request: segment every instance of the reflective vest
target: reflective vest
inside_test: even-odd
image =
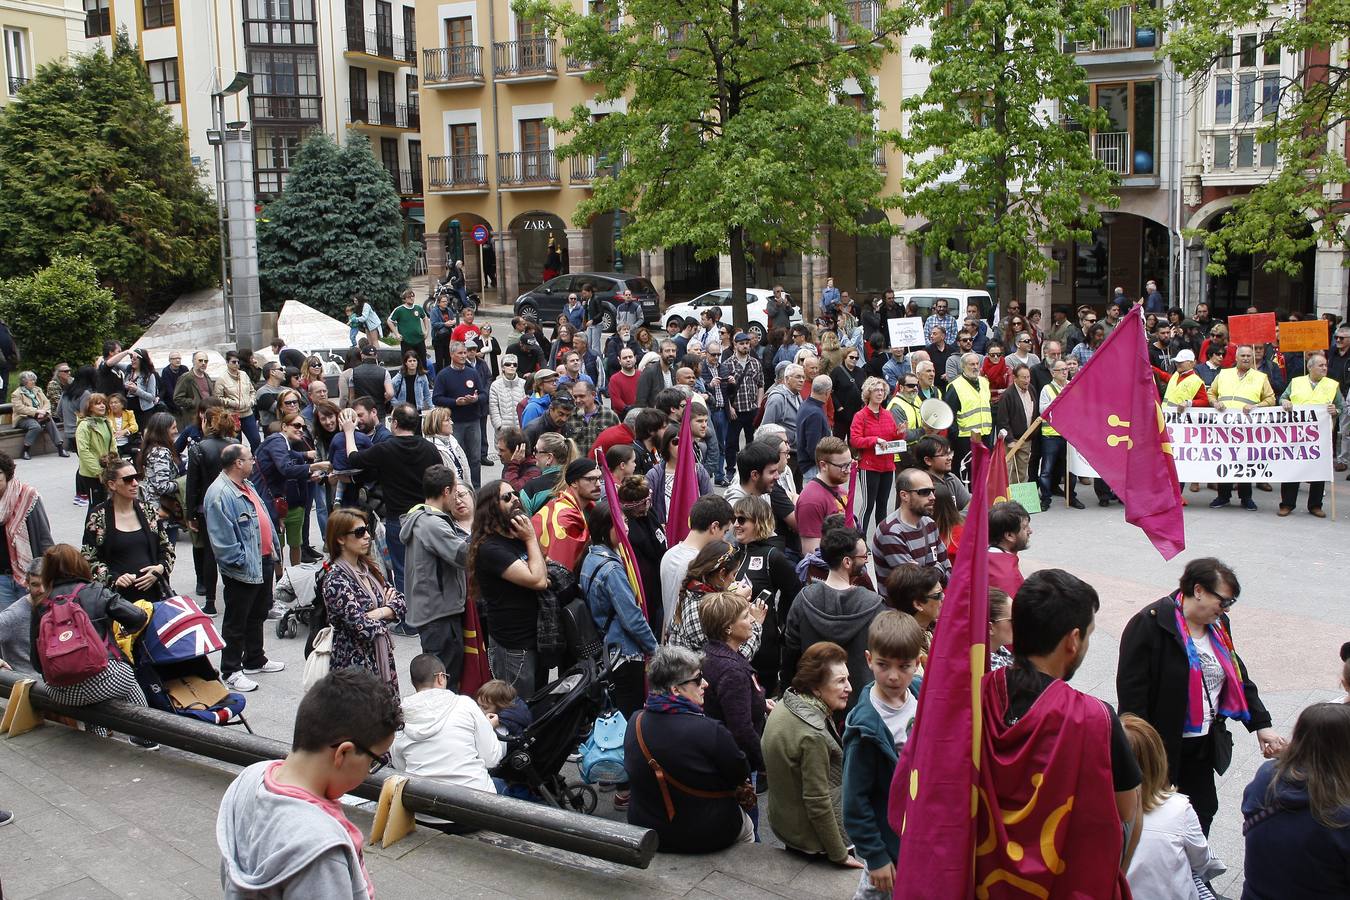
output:
[[[1178,406],[1193,401],[1196,394],[1204,388],[1203,381],[1193,371],[1186,373],[1174,373],[1169,379],[1164,396],[1164,402]]]
[[[1048,422],[1043,422],[1041,429],[1042,436],[1052,436],[1056,437],[1060,436],[1059,432],[1049,425]],[[1062,389],[1052,382],[1046,386],[1051,393],[1052,399],[1057,397],[1060,393]]]
[[[910,403],[900,395],[896,395],[888,402],[887,409],[894,412],[898,412],[899,416],[903,420],[906,430],[916,430],[920,429],[922,422],[920,415],[920,409],[921,403]]]
[[[1339,389],[1339,383],[1335,380],[1325,376],[1314,385],[1308,376],[1300,376],[1293,379],[1289,384],[1288,395],[1289,400],[1295,405],[1312,405],[1325,406],[1333,403]]]
[[[980,388],[973,387],[965,376],[959,376],[952,384],[960,403],[960,410],[956,412],[955,421],[958,437],[969,437],[975,434],[989,434],[992,430],[991,398],[989,380],[981,375],[978,380]]]
[[[1236,368],[1228,368],[1221,371],[1212,383],[1210,392],[1216,400],[1216,406],[1221,409],[1239,409],[1248,404],[1259,404],[1268,383],[1267,375],[1255,369],[1248,370],[1245,376],[1240,376]]]

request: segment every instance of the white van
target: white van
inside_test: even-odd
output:
[[[988,292],[983,289],[945,288],[902,289],[895,292],[895,300],[907,308],[912,301],[917,307],[920,315],[926,318],[930,315],[934,304],[939,299],[948,300],[948,313],[956,317],[959,321],[965,318],[967,303],[979,302],[981,311],[981,317],[987,321],[992,320],[993,304]]]

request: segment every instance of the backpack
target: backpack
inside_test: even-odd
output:
[[[536,649],[542,658],[551,659],[566,650],[566,641],[561,622],[561,610],[579,596],[574,574],[559,563],[549,559],[547,566],[549,584],[539,595],[538,604]]]
[[[588,785],[598,782],[619,783],[628,780],[624,762],[624,740],[628,723],[622,713],[616,710],[611,710],[597,718],[588,737],[579,749],[580,758],[578,764],[581,776]]]
[[[39,624],[37,649],[45,680],[48,684],[59,687],[71,686],[98,675],[107,668],[109,660],[107,647],[96,631],[90,618],[77,599],[79,588],[69,593],[50,597]]]

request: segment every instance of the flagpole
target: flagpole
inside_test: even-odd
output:
[[[1011,461],[1018,451],[1027,440],[1031,438],[1035,431],[1043,421],[1042,417],[1037,416],[1031,423],[1021,437],[1011,445],[1007,452],[1005,462]]]

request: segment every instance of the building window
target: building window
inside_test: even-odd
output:
[[[84,0],[85,18],[85,34],[86,38],[111,35],[109,4],[108,0]]]
[[[254,132],[256,165],[255,170],[256,189],[259,197],[272,197],[282,192],[285,186],[286,176],[306,134],[304,130],[283,128],[255,127]]]
[[[142,0],[143,21],[145,29],[171,26],[175,24],[174,4],[173,0]]]
[[[1110,171],[1123,175],[1157,175],[1156,151],[1157,125],[1157,83],[1152,80],[1141,81],[1091,84],[1091,105],[1107,114],[1107,124],[1092,135],[1094,153]]]
[[[255,76],[251,91],[254,119],[283,119],[319,121],[321,116],[317,53],[300,51],[250,50],[248,54],[249,69]]]
[[[165,103],[176,103],[180,102],[178,70],[178,61],[176,57],[167,59],[146,61],[147,69],[154,94],[159,101]]]
[[[380,138],[380,145],[381,160],[382,164],[393,180],[396,186],[399,184],[399,141],[395,138]]]
[[[316,22],[314,0],[244,0],[244,19],[246,43],[252,45],[298,46],[316,46]]]
[[[1237,53],[1220,60],[1214,79],[1213,125],[1241,124],[1246,125],[1274,119],[1279,106],[1281,50],[1277,47],[1260,47],[1257,34],[1248,34],[1237,37]]]
[[[19,29],[5,28],[3,32],[4,48],[8,92],[12,96],[29,78],[26,31]]]

